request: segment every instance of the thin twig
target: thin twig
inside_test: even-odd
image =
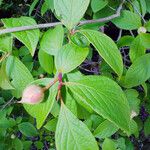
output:
[[[44,92],[50,88],[52,86],[58,81],[58,78],[55,78],[54,80],[44,87],[42,89]]]
[[[53,27],[58,25],[62,25],[62,23],[60,22],[56,22],[54,23],[48,23],[35,25],[29,26],[25,26],[10,28],[6,29],[2,29],[0,32],[0,35],[8,33],[18,32],[20,31],[31,30],[35,29],[48,28]],[[123,0],[119,7],[118,8],[115,14],[112,15],[107,17],[94,20],[89,20],[79,21],[81,22],[77,25],[80,26],[87,24],[96,23],[105,22],[111,20],[120,16],[120,14],[123,4],[125,1],[126,0]]]
[[[0,58],[0,63],[6,59],[10,54],[11,53],[6,53],[1,57]]]
[[[132,31],[133,30],[129,30],[129,31],[131,35],[131,36],[135,37]]]
[[[1,30],[0,33],[0,35],[8,33],[19,32],[20,31],[31,30],[36,29],[53,27],[59,25],[63,24],[60,22],[56,22],[54,23],[48,23],[35,25],[29,26],[25,26],[10,28]]]
[[[126,0],[123,0],[119,7],[118,8],[115,14],[112,15],[107,17],[94,20],[89,20],[81,21],[78,26],[84,25],[87,24],[96,23],[105,22],[111,20],[120,16],[120,13],[123,5],[125,1]]]
[[[14,97],[12,97],[6,104],[5,103],[1,109],[2,112],[8,105],[9,105],[15,102],[13,101],[14,99]]]
[[[119,34],[117,40],[118,41],[119,41],[122,35],[122,29],[120,29]]]

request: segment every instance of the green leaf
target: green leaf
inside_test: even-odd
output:
[[[150,32],[150,20],[144,25],[148,32]]]
[[[128,100],[131,112],[131,114],[134,113],[136,113],[132,115],[136,115],[131,117],[133,118],[134,117],[139,114],[140,107],[139,104],[140,104],[140,100],[138,98],[139,95],[137,91],[133,89],[127,89],[125,92],[127,99]]]
[[[100,124],[95,130],[94,133],[95,137],[99,138],[102,139],[100,138],[105,138],[109,137],[115,133],[118,129],[114,124],[107,120],[106,120]]]
[[[51,114],[55,117],[58,117],[60,110],[60,106],[55,100],[53,106],[51,110]]]
[[[116,145],[114,141],[110,139],[106,138],[103,143],[102,148],[102,150],[117,150],[116,147]]]
[[[53,12],[54,8],[53,0],[45,0],[45,1],[42,6],[41,11],[42,17],[48,10],[52,10]]]
[[[80,20],[84,15],[84,14],[86,11],[88,7],[90,0],[54,0],[54,6],[56,13],[56,14],[60,19],[63,24],[70,30],[76,25],[78,24]]]
[[[138,0],[140,5],[141,15],[144,16],[145,16],[147,7],[146,2],[148,0]]]
[[[45,124],[47,125],[44,125],[44,129],[45,127],[48,131],[55,132],[56,128],[56,125],[58,120],[59,119],[55,118],[53,119],[52,119]]]
[[[13,37],[10,35],[2,35],[4,36],[0,36],[0,51],[7,52],[11,52],[12,51]]]
[[[50,29],[44,33],[44,34],[40,43],[40,48],[47,53],[51,55],[57,55],[57,54],[59,50],[62,46],[64,37],[64,31],[62,26],[60,25],[61,26],[57,26],[53,29]]]
[[[36,148],[40,150],[41,149],[43,148],[44,144],[44,143],[40,141],[37,141],[33,144],[35,144]]]
[[[133,120],[131,120],[131,125],[130,123],[131,130],[131,134],[135,135],[136,139],[139,135],[139,133],[137,123]]]
[[[124,79],[122,84],[123,84],[124,87],[129,88],[137,86],[143,83],[150,78],[150,54],[146,54],[142,56],[135,60],[133,64],[131,65],[126,74],[125,79]]]
[[[45,1],[42,6],[41,8],[41,12],[42,16],[49,10],[52,10],[53,12],[54,8],[53,0],[45,0]]]
[[[88,128],[84,123],[77,119],[75,115],[71,113],[69,109],[62,103],[62,104],[61,108],[57,125],[55,137],[56,142],[56,146],[57,150],[74,150],[72,149],[81,150],[98,150],[98,146],[95,139],[94,138],[92,134]]]
[[[78,110],[77,109],[77,105],[76,101],[72,98],[71,94],[72,94],[70,90],[66,89],[67,93],[66,91],[65,104],[72,113],[77,116]]]
[[[130,139],[127,139],[126,142],[126,150],[134,150],[134,146],[132,142],[131,143]]]
[[[67,73],[73,70],[81,64],[86,58],[89,52],[89,49],[87,48],[77,47],[79,46],[69,43],[71,44],[67,44],[61,48],[58,54],[55,59],[56,68],[58,72]]]
[[[133,41],[131,44],[129,54],[131,60],[133,63],[136,59],[144,54],[146,49],[145,48],[143,45],[142,40],[140,35],[138,35]]]
[[[80,47],[88,47],[90,44],[88,40],[87,40],[85,36],[78,32],[76,33],[75,34],[70,36],[70,38],[71,42]]]
[[[146,137],[147,135],[147,138],[150,134],[150,118],[149,118],[145,121],[144,126],[144,133]]]
[[[31,5],[29,11],[29,15],[30,17],[35,7],[39,1],[40,0],[34,0]]]
[[[100,76],[87,76],[89,77],[84,77],[81,79],[75,82],[67,82],[66,85],[71,91],[75,100],[82,104],[83,103],[88,107],[92,109],[100,115],[111,122],[115,125],[123,130],[128,133],[130,132],[130,110],[128,102],[123,92],[119,86],[112,80],[108,78]]]
[[[57,93],[57,88],[55,85],[50,88],[48,97],[47,98],[45,94],[44,100],[40,103],[35,105],[30,105],[24,104],[24,107],[29,114],[33,117],[36,118],[37,126],[38,129],[41,128],[41,127],[46,119],[52,108],[54,104],[56,95]],[[30,84],[35,84],[45,86],[54,80],[55,79],[51,79],[45,78],[44,79],[40,79],[33,82]],[[40,111],[40,115],[39,113]]]
[[[29,50],[32,56],[34,55],[36,48],[39,39],[40,33],[39,29],[34,29],[36,30],[29,30],[23,31],[12,33],[13,37],[14,36],[26,46]],[[2,19],[2,23],[3,22],[5,27],[8,28],[18,27],[23,26],[36,25],[36,24],[35,20],[29,17],[19,17],[21,18],[16,18]]]
[[[97,31],[91,30],[83,30],[79,31],[84,35],[86,36],[86,37],[92,44],[96,49],[101,56],[109,65],[119,76],[119,78],[122,74],[123,70],[123,64],[121,55],[117,47],[111,38],[110,38],[104,34]]]
[[[2,129],[13,128],[16,124],[15,120],[11,118],[9,119],[8,120],[5,116],[4,118],[1,118],[0,123],[0,128]]]
[[[3,2],[3,0],[0,0],[0,6]]]
[[[31,123],[28,122],[24,122],[18,125],[18,127],[20,132],[24,135],[28,137],[37,136],[38,134],[37,130],[36,129]]]
[[[146,0],[147,12],[149,12],[150,14],[150,1],[148,0]]]
[[[31,148],[32,142],[30,141],[25,141],[24,140],[23,145],[24,150],[29,150]]]
[[[16,150],[23,150],[23,145],[21,140],[17,138],[16,137],[13,141],[12,139],[13,148]]]
[[[46,1],[42,4],[41,11],[41,15],[43,16],[49,9],[47,2]]]
[[[53,56],[50,55],[46,53],[41,49],[40,49],[38,54],[39,62],[41,66],[44,70],[50,74],[53,73],[54,67],[54,63]]]
[[[121,137],[122,138],[117,139],[117,147],[119,150],[127,150],[126,147],[125,139]],[[119,148],[120,148],[121,149],[119,149]]]
[[[1,88],[6,90],[13,89],[15,88],[11,85],[11,84],[7,75],[6,70],[6,65],[7,64],[3,63],[0,69],[0,77],[1,75],[0,80],[0,86]]]
[[[132,36],[126,35],[128,36],[125,36],[121,37],[119,41],[118,40],[117,44],[119,48],[126,46],[130,46],[132,42],[134,39],[134,37]]]
[[[17,98],[21,97],[22,93],[22,92],[27,85],[33,81],[33,78],[31,74],[27,68],[25,66],[18,58],[13,56],[9,56],[6,63],[6,67],[7,73],[10,77],[12,80],[12,82],[11,82],[15,89],[14,92],[15,92],[14,94]]]
[[[142,16],[142,11],[140,3],[140,0],[134,0],[130,6],[131,11],[132,10],[137,14]],[[141,0],[143,1],[145,0]]]
[[[119,28],[127,30],[131,30],[138,29],[141,25],[142,27],[141,23],[141,19],[139,15],[130,11],[126,10],[124,10],[123,12],[122,10],[121,16],[112,20],[113,23]]]
[[[145,54],[146,49],[149,49],[150,47],[150,41],[149,43],[150,39],[150,34],[145,33],[143,34],[139,34],[134,40],[131,45],[130,50],[130,54],[129,52],[130,58],[132,61],[133,62],[139,57]]]
[[[100,10],[105,7],[108,3],[108,1],[106,0],[92,0],[91,3],[91,7],[94,13],[98,12]]]

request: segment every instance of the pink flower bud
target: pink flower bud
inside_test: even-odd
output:
[[[18,103],[33,104],[38,104],[39,103],[43,100],[44,96],[44,92],[42,88],[40,86],[36,85],[31,85],[29,86],[24,89],[21,101]]]

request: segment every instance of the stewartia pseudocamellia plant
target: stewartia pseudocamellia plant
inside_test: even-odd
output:
[[[111,0],[45,0],[41,9],[43,15],[46,9],[51,9],[51,12],[59,22],[55,22],[38,25],[32,15],[33,9],[39,1],[35,0],[31,6],[29,13],[31,16],[24,16],[13,18],[2,19],[3,28],[0,32],[0,49],[1,53],[0,64],[0,85],[4,99],[8,99],[12,96],[11,102],[9,102],[2,107],[3,113],[1,114],[2,122],[0,118],[0,131],[6,138],[0,138],[0,146],[1,144],[1,139],[6,139],[2,142],[9,146],[5,149],[13,149],[19,145],[19,149],[30,149],[25,147],[27,142],[30,146],[37,145],[42,149],[36,139],[44,141],[48,139],[54,149],[61,150],[96,150],[101,149],[105,150],[128,149],[134,150],[133,144],[130,141],[129,135],[138,138],[141,124],[139,115],[140,111],[140,106],[144,106],[149,101],[150,58],[149,50],[150,48],[150,24],[148,20],[145,20],[143,16],[150,11],[146,6],[146,1],[136,1],[126,1],[124,0],[115,2]],[[118,32],[118,38],[114,40],[105,34],[105,30],[109,28],[113,24]],[[13,99],[17,99],[17,105],[16,103],[8,110],[4,109],[7,105],[9,106]],[[148,121],[144,125],[144,132],[148,135]],[[21,114],[21,119],[17,119],[16,115],[10,115],[11,110],[13,114]],[[11,148],[6,142],[8,138],[13,143]],[[20,41],[18,47],[14,39]],[[28,143],[28,139],[32,139],[33,143]],[[45,31],[40,28],[51,28]],[[11,135],[6,134],[9,130]],[[133,7],[134,3],[138,8]],[[86,20],[86,18],[91,18],[91,20]],[[11,116],[10,120],[7,116]],[[137,14],[136,10],[140,11]],[[10,94],[3,94],[6,92]],[[25,110],[22,109],[22,105]]]

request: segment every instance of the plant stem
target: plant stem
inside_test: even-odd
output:
[[[62,73],[59,73],[58,78],[59,83],[58,87],[57,100],[58,101],[59,99],[62,103],[63,99],[61,93],[61,89],[63,85],[62,77]]]
[[[8,105],[10,105],[14,103],[13,99],[14,101],[14,97],[12,97],[6,104],[5,103],[1,109],[2,112]]]
[[[35,25],[29,26],[24,26],[11,28],[5,29],[0,30],[0,35],[4,35],[3,34],[16,32],[28,30],[39,29],[44,28],[48,28],[53,27],[58,25],[62,25],[62,23],[60,22],[56,22],[54,23],[48,23]],[[96,23],[105,22],[111,20],[120,16],[120,13],[123,5],[125,1],[126,0],[123,0],[119,7],[118,8],[115,14],[114,14],[110,16],[94,20],[88,20],[80,21],[78,25],[79,26],[81,26],[87,24]]]
[[[52,86],[58,81],[58,78],[55,78],[54,80],[44,87],[42,88],[44,92],[50,88]]]
[[[10,54],[11,53],[6,53],[1,57],[0,58],[0,63],[6,59]]]
[[[93,20],[89,20],[81,21],[78,26],[85,25],[86,24],[97,23],[109,21],[120,16],[120,13],[123,5],[125,1],[126,0],[123,0],[119,7],[118,8],[115,14],[112,15],[107,17]]]

